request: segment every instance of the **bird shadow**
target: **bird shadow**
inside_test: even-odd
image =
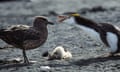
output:
[[[71,64],[47,64],[48,66],[53,67],[61,67],[66,66],[64,67],[68,66],[71,66]],[[44,66],[46,66],[45,64]]]
[[[10,64],[0,65],[0,70],[3,69],[15,68],[27,66],[30,66],[32,64],[21,63],[18,63],[14,64]]]
[[[7,60],[9,61],[5,60],[0,60],[0,70],[3,69],[16,68],[20,67],[29,66],[33,64],[32,62],[28,63],[22,63],[21,61],[19,62],[14,60],[12,61]]]
[[[58,64],[52,63],[54,64],[49,63],[51,64],[45,64],[41,66],[44,66],[57,67],[69,66],[76,65],[82,67],[83,66],[87,66],[91,64],[96,63],[104,62],[112,60],[115,61],[120,60],[120,56],[114,56],[112,57],[102,57],[92,58],[86,59],[82,59],[75,61],[71,62],[68,64]],[[19,67],[29,66],[33,64],[33,63],[28,64],[24,63],[18,63],[14,64],[0,64],[0,70],[3,69],[13,68],[16,67],[14,68]]]
[[[112,57],[99,57],[95,58],[83,59],[78,60],[74,62],[72,62],[72,64],[80,66],[87,66],[94,63],[107,62],[105,61],[114,60],[112,61],[120,60],[120,56],[114,56]]]

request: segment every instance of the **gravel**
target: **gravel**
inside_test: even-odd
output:
[[[56,23],[56,24],[52,26],[48,26],[49,34],[48,38],[45,44],[42,46],[36,49],[27,51],[27,54],[30,60],[34,60],[38,62],[31,65],[19,67],[2,68],[2,70],[0,67],[0,72],[119,72],[120,70],[120,62],[119,57],[101,58],[97,58],[95,57],[103,54],[109,52],[108,48],[106,47],[102,44],[94,40],[88,36],[80,29],[79,28],[72,25],[62,24],[63,25],[59,24]],[[119,26],[120,27],[120,1],[118,0],[68,0],[31,0],[31,2],[26,2],[22,1],[16,2],[4,2],[0,3],[0,28],[3,28],[10,25],[17,24],[21,24],[32,25],[33,20],[35,16],[39,15],[43,15],[49,17],[50,20],[56,21],[56,19],[55,15],[70,11],[75,11],[81,13],[81,15],[97,22],[104,22]],[[74,57],[70,60],[64,61],[66,60],[58,60],[48,61],[44,58],[41,56],[44,51],[48,50],[52,50],[56,47],[61,45],[62,46],[63,46],[71,51]],[[0,60],[5,60],[18,57],[22,58],[22,54],[21,50],[13,48],[9,48],[11,49],[0,50]],[[100,6],[105,10],[103,11],[94,11],[93,8],[98,7]],[[7,44],[5,44],[1,39],[0,42],[1,47],[2,47]],[[44,69],[40,69],[44,67],[48,67],[50,68],[46,71],[41,71]],[[82,13],[83,11],[86,13]],[[51,13],[52,10],[52,15]]]

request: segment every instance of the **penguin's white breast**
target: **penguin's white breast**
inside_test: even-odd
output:
[[[113,53],[117,51],[118,47],[118,39],[117,35],[111,32],[107,32],[107,39],[108,43],[110,46],[110,51]]]
[[[84,33],[85,31],[85,35],[86,34],[92,38],[93,39],[99,42],[102,42],[100,36],[100,34],[93,29],[91,28],[80,25],[76,25],[79,27],[83,30]]]

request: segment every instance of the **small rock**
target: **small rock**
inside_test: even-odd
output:
[[[50,72],[51,68],[48,66],[42,66],[40,67],[41,71],[46,72]]]

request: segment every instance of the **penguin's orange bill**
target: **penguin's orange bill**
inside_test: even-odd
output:
[[[62,22],[69,17],[65,16],[66,15],[60,15],[57,17],[57,21],[61,23]]]

